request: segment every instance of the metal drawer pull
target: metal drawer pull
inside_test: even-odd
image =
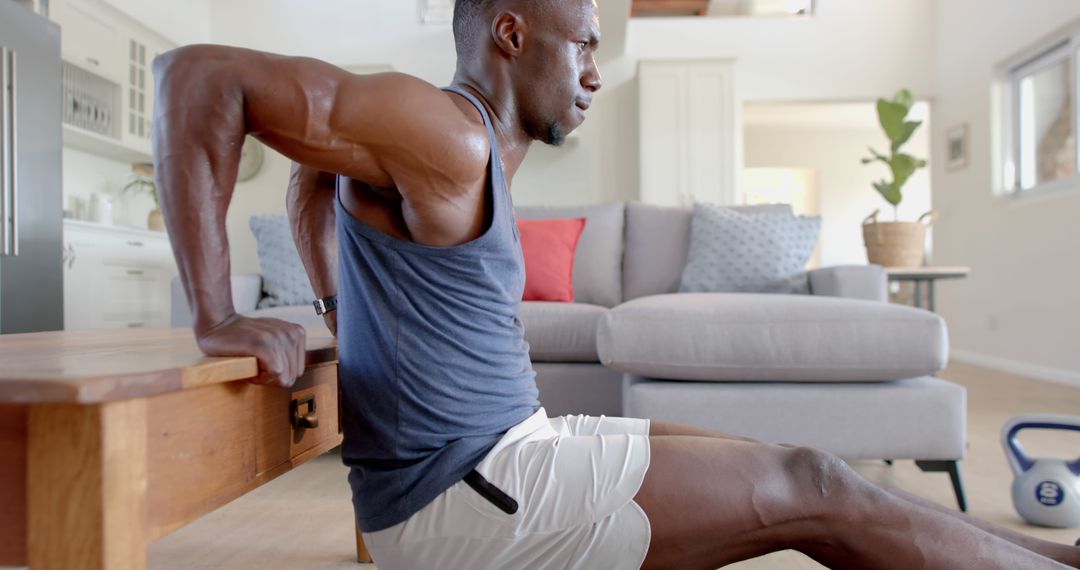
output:
[[[133,276],[142,276],[145,272],[141,270],[127,270],[127,274]]]
[[[129,241],[126,243],[130,246],[137,247],[141,247],[145,244],[144,243],[140,241]]]
[[[316,413],[316,404],[315,397],[313,394],[290,401],[290,406],[291,424],[294,429],[313,429],[318,427],[319,423]],[[307,413],[302,414],[302,409],[306,406]]]

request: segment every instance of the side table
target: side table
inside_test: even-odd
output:
[[[970,268],[963,266],[948,267],[885,267],[889,281],[914,281],[915,289],[914,305],[919,308],[925,308],[933,312],[936,311],[935,296],[935,280],[966,278],[970,272]],[[927,306],[923,307],[921,284],[926,283],[927,295]]]

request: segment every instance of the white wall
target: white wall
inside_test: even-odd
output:
[[[211,0],[105,0],[105,1],[178,45],[207,42],[210,38],[210,12]]]
[[[691,58],[730,57],[738,60],[738,87],[744,99],[753,101],[868,100],[907,87],[918,93],[930,93],[933,78],[931,64],[935,48],[933,0],[818,0],[816,17],[810,18],[646,18],[631,20],[629,53],[635,58]]]
[[[933,165],[934,207],[941,214],[935,237],[936,263],[972,266],[970,279],[940,286],[939,309],[949,322],[954,357],[1016,371],[1080,384],[1080,305],[1076,285],[1080,280],[1080,223],[1080,188],[1072,188],[1045,198],[1016,201],[994,196],[991,136],[991,86],[996,66],[1071,20],[1080,18],[1080,4],[1074,0],[1038,0],[1036,10],[1031,3],[1018,0],[950,0],[937,3],[938,52],[935,70],[937,100],[933,111],[935,160]],[[971,155],[969,166],[956,172],[944,169],[945,130],[960,123],[970,124]],[[972,14],[978,14],[977,25],[972,24]]]
[[[821,265],[865,264],[867,259],[861,231],[861,221],[874,210],[881,208],[880,221],[893,221],[894,210],[873,187],[872,183],[888,176],[888,168],[882,164],[862,165],[860,159],[868,155],[867,147],[872,146],[887,154],[888,142],[880,128],[819,125],[776,126],[772,125],[751,125],[745,130],[746,167],[775,167],[816,169],[819,173],[820,214],[823,218],[819,243],[821,250]],[[914,221],[931,207],[930,177],[926,169],[920,169],[904,187],[898,216],[901,221]],[[929,157],[929,129],[924,125],[902,150],[920,158]],[[874,113],[868,104],[867,112]]]

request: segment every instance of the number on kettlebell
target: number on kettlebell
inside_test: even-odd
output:
[[[1041,504],[1051,506],[1055,506],[1061,503],[1063,498],[1064,493],[1062,489],[1056,482],[1050,481],[1044,481],[1037,486],[1036,491],[1036,497]]]

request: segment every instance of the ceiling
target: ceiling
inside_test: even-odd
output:
[[[631,13],[632,0],[597,0],[600,13],[601,31],[603,39],[597,54],[598,61],[608,61],[622,54],[625,49],[628,23]],[[418,15],[421,22],[429,24],[449,24],[452,20],[455,0],[418,0]]]
[[[787,17],[813,14],[814,0],[633,0],[633,16],[639,17],[692,16],[727,17],[741,16],[776,17]]]
[[[792,16],[813,14],[814,0],[627,0],[632,2],[631,15],[636,17],[699,16],[723,17],[742,16]],[[425,23],[446,23],[451,22],[455,0],[418,0],[420,20]],[[620,8],[625,0],[597,0],[602,13],[611,9],[613,4]]]
[[[633,17],[676,16],[703,16],[707,14],[709,9],[710,0],[633,0],[632,13]]]

